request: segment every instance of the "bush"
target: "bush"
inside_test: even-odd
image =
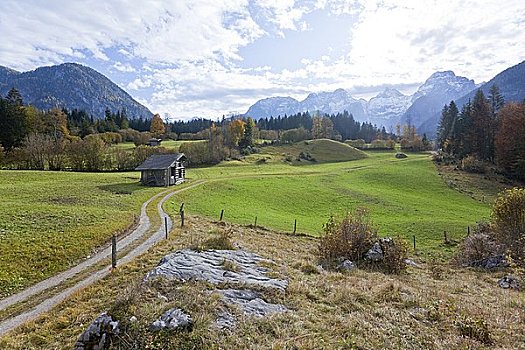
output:
[[[440,151],[438,152],[433,154],[432,158],[434,162],[438,164],[439,165],[443,164],[444,165],[451,165],[456,164],[456,159],[452,154]]]
[[[515,188],[502,192],[498,197],[492,209],[492,227],[494,231],[496,240],[504,247],[509,250],[512,258],[521,265],[525,265],[525,188]]]
[[[380,264],[380,268],[384,271],[388,273],[392,273],[397,274],[401,272],[406,269],[406,260],[408,256],[408,247],[405,241],[400,238],[396,239],[390,239],[392,240],[384,239],[380,241],[380,242],[384,257]]]
[[[130,164],[131,168],[134,168],[141,164],[149,157],[154,154],[166,154],[173,153],[173,151],[161,146],[154,147],[142,145],[140,145],[133,150],[133,154],[132,161]]]
[[[330,264],[340,259],[348,259],[355,262],[363,259],[366,253],[378,239],[377,233],[377,229],[373,227],[365,209],[358,209],[353,213],[347,213],[345,217],[338,223],[332,216],[324,226],[324,235],[321,237],[319,245],[319,257],[322,262]]]
[[[490,223],[482,221],[476,226],[471,234],[461,243],[455,256],[454,257],[454,262],[460,265],[470,265],[474,262],[491,257],[496,255],[501,254],[502,250],[500,245],[495,242],[494,234],[491,228]]]
[[[484,173],[486,172],[486,168],[484,163],[473,156],[471,155],[470,155],[466,157],[461,161],[461,166],[462,170],[463,170],[470,173]]]
[[[281,142],[286,143],[293,143],[309,139],[310,135],[309,131],[302,127],[299,128],[286,130],[284,130],[281,134],[281,139],[280,137]]]
[[[136,147],[137,146],[144,145],[148,144],[149,140],[152,138],[152,134],[148,132],[140,132],[140,133],[135,135],[133,141]]]

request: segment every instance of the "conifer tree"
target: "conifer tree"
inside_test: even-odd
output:
[[[480,88],[476,93],[476,94],[472,103],[471,118],[472,116],[472,131],[471,129],[473,144],[473,153],[476,154],[479,159],[484,160],[493,160],[494,155],[493,144],[493,130],[495,124],[491,116],[491,108],[482,90]]]

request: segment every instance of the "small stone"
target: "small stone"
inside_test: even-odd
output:
[[[150,326],[150,331],[159,331],[165,329],[169,330],[182,329],[186,330],[191,331],[193,326],[193,322],[190,315],[185,313],[180,309],[174,308],[168,310],[158,319],[153,322]]]
[[[416,262],[410,259],[405,259],[404,261],[406,265],[407,265],[418,268],[420,267]]]
[[[397,153],[396,153],[395,157],[398,159],[403,159],[409,157],[404,153],[399,152]]]
[[[347,260],[342,261],[337,267],[337,270],[341,271],[345,271],[348,272],[353,270],[357,268],[355,264],[351,261],[346,259]]]
[[[500,254],[483,259],[475,261],[470,264],[471,267],[476,267],[486,269],[492,269],[508,267],[510,265],[509,264],[505,256],[506,255]]]
[[[159,293],[157,293],[157,297],[165,302],[168,302],[168,298],[165,296]]]
[[[218,315],[218,316],[216,320],[216,324],[219,329],[231,329],[235,328],[236,324],[236,319],[231,313],[227,312],[223,312]]]
[[[93,350],[104,349],[108,347],[110,342],[111,337],[119,334],[119,322],[112,319],[113,318],[106,313],[104,313],[99,316],[91,323],[83,334],[78,339],[74,346],[74,350]]]
[[[509,275],[502,277],[498,282],[499,287],[506,289],[510,289],[521,290],[521,284],[520,280],[513,276]]]
[[[133,323],[136,322],[137,322],[137,317],[135,316],[131,316],[129,320],[129,322]]]
[[[366,259],[376,262],[383,260],[384,256],[379,242],[376,242],[372,247],[366,254]]]

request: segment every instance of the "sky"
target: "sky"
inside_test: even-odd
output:
[[[525,2],[521,0],[455,0],[443,1],[421,0],[262,0],[258,1],[238,0],[104,0],[0,0],[0,65],[21,71],[67,62],[75,62],[89,66],[104,74],[153,112],[171,120],[190,119],[194,117],[218,118],[224,115],[243,113],[259,99],[275,96],[289,96],[302,100],[311,92],[330,91],[340,88],[348,90],[353,96],[368,99],[388,87],[396,88],[406,94],[412,94],[433,72],[449,70],[478,82],[487,81],[503,70],[525,60]]]

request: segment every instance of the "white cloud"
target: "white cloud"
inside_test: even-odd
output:
[[[0,5],[0,64],[21,70],[72,60],[83,62],[95,61],[112,72],[137,73],[125,86],[142,97],[141,102],[159,113],[168,112],[176,118],[202,115],[217,117],[230,111],[243,112],[259,98],[280,95],[304,98],[308,92],[345,88],[356,93],[385,85],[414,86],[438,70],[453,70],[458,74],[481,81],[489,79],[502,70],[525,59],[522,44],[525,40],[525,7],[520,0],[492,1],[452,0],[445,3],[434,0],[304,0],[218,0],[162,1],[117,0],[102,2],[95,0],[73,1],[51,0],[1,0]],[[345,53],[337,46],[318,58],[305,58],[293,65],[300,68],[276,70],[263,64],[259,67],[242,68],[243,48],[264,37],[268,40],[286,40],[289,31],[316,30],[308,21],[318,11],[346,19],[351,30]],[[257,52],[262,58],[283,52]],[[304,42],[305,47],[320,44],[315,42]],[[272,36],[281,33],[281,39]]]
[[[121,72],[128,72],[128,73],[132,72],[136,72],[136,70],[131,64],[127,63],[123,63],[119,61],[117,61],[112,67]]]
[[[350,66],[357,67],[364,76],[387,78],[391,76],[399,77],[401,81],[421,81],[437,70],[453,70],[457,73],[480,81],[489,79],[505,68],[517,63],[525,58],[524,52],[512,46],[525,42],[525,32],[523,24],[511,20],[523,14],[524,8],[523,2],[519,0],[505,1],[504,5],[498,1],[486,1],[482,3],[475,1],[454,0],[445,2],[410,0],[401,2],[393,0],[371,1],[362,0],[363,9],[353,31],[350,52],[348,56]]]
[[[152,80],[148,77],[144,78],[137,78],[131,82],[126,86],[127,89],[132,90],[137,90],[145,88],[151,87],[152,83]]]
[[[124,54],[129,53],[153,63],[175,63],[182,60],[191,60],[209,58],[239,59],[237,52],[240,46],[245,45],[259,37],[264,33],[251,18],[247,8],[247,0],[197,0],[189,2],[176,1],[164,2],[160,1],[150,2],[145,5],[143,1],[126,1],[122,0],[103,3],[95,0],[78,1],[67,1],[51,0],[43,2],[36,0],[21,1],[11,0],[3,0],[0,4],[0,30],[2,37],[0,44],[0,52],[5,53],[0,56],[0,64],[12,66],[21,69],[30,69],[43,63],[60,62],[75,50],[87,50],[93,57],[104,61],[109,59],[106,49],[120,45],[128,48],[119,50]],[[234,13],[226,25],[223,20]]]

